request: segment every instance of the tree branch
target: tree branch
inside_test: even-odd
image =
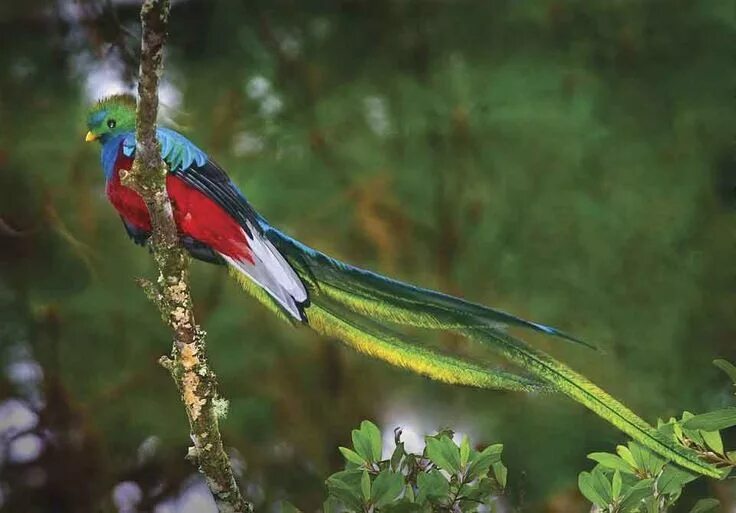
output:
[[[188,279],[188,257],[179,244],[179,238],[166,188],[166,165],[161,159],[160,147],[156,135],[156,121],[158,106],[158,85],[163,69],[163,50],[166,39],[169,8],[169,0],[145,0],[141,8],[142,42],[139,78],[136,130],[136,155],[131,171],[120,177],[123,184],[139,193],[147,205],[152,225],[151,249],[159,271],[156,284],[142,279],[140,283],[146,294],[157,306],[163,319],[173,332],[174,341],[170,357],[164,356],[159,361],[170,373],[178,388],[184,403],[190,426],[190,435],[194,445],[188,455],[203,473],[220,513],[239,513],[253,511],[252,505],[242,497],[223,447],[218,420],[227,410],[227,401],[218,394],[216,376],[207,363],[205,352],[205,334],[195,321]]]

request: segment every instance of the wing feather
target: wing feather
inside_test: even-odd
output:
[[[252,259],[236,259],[221,253],[220,255],[232,268],[245,275],[259,285],[291,315],[297,320],[306,321],[304,309],[308,302],[308,293],[303,283],[291,266],[267,238],[255,230],[249,222],[249,232],[243,231],[248,243],[251,253]]]
[[[261,287],[287,312],[297,320],[305,321],[304,309],[309,299],[306,287],[292,267],[268,238],[264,234],[259,221],[259,216],[248,203],[245,197],[219,166],[209,159],[205,153],[178,132],[165,128],[157,128],[157,134],[161,147],[162,157],[169,167],[169,171],[185,183],[208,197],[235,219],[241,227],[250,250],[251,260],[247,258],[236,258],[220,253],[216,254],[237,272],[246,276]]]

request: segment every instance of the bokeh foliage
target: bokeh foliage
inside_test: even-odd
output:
[[[734,360],[736,268],[733,264],[735,187],[732,49],[736,26],[728,1],[515,2],[344,1],[322,2],[182,1],[173,9],[166,77],[182,95],[169,117],[226,168],[261,214],[304,242],[345,260],[550,323],[603,346],[605,354],[583,351],[537,337],[532,340],[589,376],[650,420],[716,408],[730,393],[709,361],[719,356]],[[38,2],[9,3],[0,8],[0,357],[7,370],[30,360],[43,369],[35,390],[5,374],[0,380],[2,399],[36,394],[41,426],[59,436],[40,460],[46,478],[33,489],[34,464],[4,465],[0,478],[14,495],[13,511],[46,511],[49,504],[62,505],[60,511],[91,511],[100,504],[112,511],[111,488],[124,479],[142,484],[146,508],[177,490],[192,469],[181,458],[187,443],[186,421],[172,383],[154,361],[168,348],[168,334],[132,279],[151,273],[150,256],[127,241],[118,218],[105,202],[96,149],[83,144],[84,112],[91,95],[106,92],[86,81],[94,69],[114,56],[124,80],[134,72],[136,6],[104,2]],[[265,504],[285,497],[304,510],[315,509],[324,499],[323,479],[343,464],[336,449],[363,417],[430,430],[445,425],[471,432],[477,442],[504,441],[511,496],[534,511],[584,511],[575,483],[587,453],[614,447],[623,437],[566,399],[483,392],[434,384],[349,352],[335,343],[283,325],[228,282],[221,269],[193,264],[197,313],[209,335],[212,362],[231,405],[223,435],[244,463],[249,488]],[[482,355],[457,339],[436,340],[451,350]]]

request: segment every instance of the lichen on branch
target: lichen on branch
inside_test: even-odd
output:
[[[179,390],[189,421],[191,438],[194,445],[187,456],[194,461],[205,478],[220,513],[239,513],[253,511],[252,505],[242,497],[223,446],[219,426],[219,417],[226,409],[227,402],[219,395],[216,376],[209,366],[206,357],[205,333],[198,325],[194,317],[188,277],[189,259],[179,243],[178,233],[166,188],[166,164],[162,161],[159,143],[156,137],[156,120],[158,108],[158,84],[163,71],[163,57],[170,6],[168,0],[145,0],[141,9],[142,39],[136,120],[136,153],[132,169],[120,176],[122,183],[136,191],[143,199],[149,211],[152,227],[151,248],[158,270],[158,277],[155,283],[140,279],[141,287],[159,310],[164,321],[172,331],[174,340],[171,355],[162,357],[159,362],[169,371]]]

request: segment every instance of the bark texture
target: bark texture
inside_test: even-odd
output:
[[[155,283],[145,280],[140,281],[145,292],[158,308],[163,319],[172,331],[174,340],[171,355],[162,357],[159,362],[169,371],[179,390],[187,413],[193,445],[188,455],[204,476],[220,513],[239,513],[253,511],[252,506],[241,494],[222,443],[218,420],[227,411],[227,402],[218,393],[216,376],[209,366],[206,358],[205,334],[195,321],[188,279],[189,258],[179,244],[179,238],[165,184],[167,169],[161,158],[159,143],[155,135],[158,104],[158,87],[163,68],[163,52],[167,34],[167,26],[170,6],[168,0],[145,0],[141,8],[142,42],[139,78],[136,132],[137,148],[132,170],[120,178],[125,185],[137,191],[145,201],[151,217],[152,227],[151,248],[158,270],[158,277]]]

